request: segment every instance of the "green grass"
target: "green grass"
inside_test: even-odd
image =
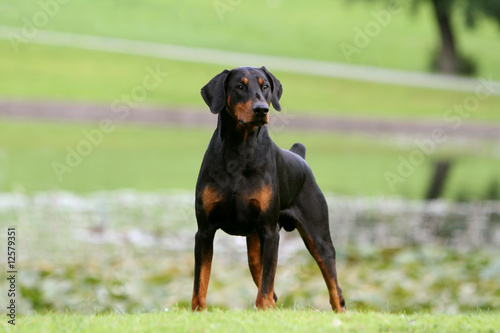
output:
[[[94,333],[105,332],[157,332],[162,331],[171,333],[180,332],[275,332],[279,331],[298,332],[428,332],[497,332],[500,325],[500,316],[495,313],[485,313],[454,315],[413,314],[399,314],[368,312],[364,313],[352,312],[340,315],[327,312],[319,312],[308,310],[297,311],[285,310],[258,312],[250,310],[242,311],[226,311],[216,310],[205,313],[192,313],[185,310],[173,310],[165,313],[84,315],[74,314],[51,314],[19,317],[15,330],[2,322],[6,332],[90,332]]]
[[[26,45],[23,51],[13,58],[7,41],[0,41],[0,74],[10,79],[0,81],[0,96],[32,99],[96,101],[110,105],[124,94],[130,94],[133,88],[142,84],[144,77],[148,75],[147,67],[156,68],[168,73],[158,87],[148,91],[146,99],[141,104],[174,105],[191,105],[201,109],[207,109],[199,93],[201,87],[222,70],[221,66],[198,64],[142,57],[37,45]],[[465,93],[444,91],[334,79],[275,72],[283,84],[284,90],[281,104],[285,110],[303,113],[398,118],[431,118],[442,121],[444,114],[456,104],[462,104],[470,94]],[[480,103],[476,111],[470,114],[469,120],[489,120],[500,121],[500,97],[490,97]]]
[[[89,156],[84,156],[80,165],[62,176],[63,182],[59,181],[51,165],[55,161],[66,165],[67,145],[75,149],[80,141],[85,140],[82,130],[92,131],[96,126],[89,124],[85,125],[38,123],[2,123],[0,133],[3,148],[6,154],[8,174],[4,190],[19,186],[28,190],[57,189],[73,190],[81,192],[132,187],[143,190],[152,190],[166,188],[194,188],[197,173],[210,135],[208,131],[167,128],[118,126],[116,131],[103,137],[103,144],[95,147]]]
[[[24,189],[29,192],[40,190],[58,189],[82,192],[128,188],[143,190],[155,190],[169,188],[193,189],[195,184],[203,155],[213,130],[208,128],[186,129],[167,127],[118,125],[112,133],[104,134],[101,145],[93,146],[90,154],[82,157],[81,163],[74,167],[67,163],[68,147],[75,150],[81,142],[86,141],[83,131],[93,131],[97,126],[93,124],[84,124],[2,121],[0,125],[0,191],[10,191],[14,189]],[[441,158],[453,159],[454,163],[445,197],[455,198],[461,193],[470,198],[482,198],[492,180],[500,178],[498,167],[498,152],[493,143],[479,143],[472,145],[446,143],[436,149],[436,153],[428,157],[404,182],[396,184],[394,192],[387,183],[384,174],[387,170],[397,174],[401,156],[407,160],[411,152],[417,148],[413,143],[403,146],[392,139],[382,139],[375,141],[368,137],[337,135],[288,131],[271,134],[280,147],[289,148],[294,142],[303,142],[308,149],[307,160],[311,166],[322,189],[326,191],[354,195],[401,195],[411,198],[420,198],[425,191],[430,175],[432,161]],[[54,161],[69,166],[71,170],[60,175],[63,181],[59,181],[53,167]]]
[[[65,5],[42,28],[55,30],[222,49],[237,51],[336,61],[346,61],[338,45],[342,42],[353,42],[355,27],[362,27],[373,19],[371,12],[384,9],[383,2],[372,4],[361,2],[354,4],[326,1],[315,7],[300,1],[242,2],[227,12],[221,22],[212,2],[150,0],[139,3],[125,1],[118,4],[107,2],[74,0]],[[0,76],[10,79],[0,81],[0,97],[94,101],[110,104],[141,83],[147,72],[145,68],[158,66],[170,74],[159,87],[149,92],[144,104],[170,105],[188,105],[206,108],[198,91],[209,79],[222,70],[223,66],[190,63],[152,58],[29,44],[20,45],[20,52],[15,54],[8,40],[1,40],[0,45]],[[470,94],[309,76],[275,72],[284,85],[282,106],[287,110],[316,114],[402,118],[423,118],[442,119],[444,114],[456,104],[462,104]],[[434,24],[430,9],[424,5],[418,13],[410,14],[410,10],[392,17],[390,25],[352,60],[355,63],[424,71],[430,51],[433,47]],[[500,50],[497,27],[491,22],[481,22],[475,31],[466,30],[459,17],[455,17],[455,25],[460,32],[458,40],[464,50],[480,61],[480,76],[500,78],[500,62],[496,61]],[[0,13],[0,24],[22,26],[41,10],[37,0],[30,0],[14,4],[4,4]],[[479,108],[470,115],[469,120],[500,121],[500,97],[493,97],[481,102]],[[246,14],[250,12],[259,12],[258,17]]]
[[[221,19],[214,7],[215,2],[201,2],[194,0],[178,1],[149,0],[138,2],[111,2],[74,0],[62,6],[43,28],[54,30],[107,36],[256,53],[345,62],[345,58],[339,46],[343,42],[354,44],[355,28],[364,29],[366,24],[374,20],[371,13],[385,9],[387,5],[382,1],[376,3],[320,0],[313,6],[300,0],[280,1],[219,1],[230,6]],[[422,71],[427,70],[431,51],[435,48],[438,38],[432,11],[429,5],[424,5],[416,13],[407,7],[401,14],[392,15],[390,23],[358,54],[352,57],[352,63]],[[474,31],[466,29],[462,17],[456,14],[453,19],[457,34],[457,43],[464,52],[479,61],[479,75],[492,75],[500,79],[500,64],[497,60],[500,49],[497,24],[489,20],[482,20]],[[24,17],[29,21],[41,10],[37,0],[28,1],[4,4],[0,13],[0,24],[19,26],[25,25]]]

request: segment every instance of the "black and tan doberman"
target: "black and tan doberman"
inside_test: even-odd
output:
[[[206,310],[206,298],[210,275],[213,251],[213,242],[216,231],[220,229],[231,235],[245,236],[247,240],[248,260],[253,279],[258,288],[256,307],[260,309],[274,308],[277,298],[273,288],[278,257],[279,232],[282,227],[287,231],[298,230],[307,248],[319,265],[329,291],[330,303],[333,309],[340,313],[344,310],[345,302],[337,280],[335,252],[330,235],[327,204],[305,159],[305,147],[299,143],[294,144],[290,151],[279,148],[271,139],[268,132],[269,110],[271,103],[276,111],[281,111],[279,101],[283,91],[280,81],[265,68],[242,67],[231,70],[225,70],[213,78],[201,90],[201,95],[213,114],[218,114],[218,124],[206,151],[197,180],[195,205],[198,228],[195,239],[195,272],[192,310]]]

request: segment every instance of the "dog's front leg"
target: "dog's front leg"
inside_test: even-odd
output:
[[[211,266],[213,254],[213,242],[215,234],[215,231],[211,230],[198,230],[195,239],[195,260],[194,281],[194,285],[192,301],[192,311],[201,311],[206,309],[206,299],[209,281],[211,270]]]
[[[274,292],[274,282],[278,258],[279,236],[279,228],[277,225],[273,227],[266,226],[259,231],[259,235],[261,246],[262,269],[261,280],[256,301],[256,307],[259,309],[264,310],[275,307]]]

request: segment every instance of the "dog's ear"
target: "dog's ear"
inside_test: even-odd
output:
[[[272,96],[271,101],[273,106],[275,110],[280,111],[281,111],[281,107],[279,103],[283,90],[282,86],[279,80],[272,74],[263,66],[260,68],[263,70],[271,84],[271,88]]]
[[[212,113],[216,114],[223,110],[225,106],[226,100],[225,84],[229,72],[226,68],[224,71],[217,75],[208,82],[201,90],[201,94],[205,102],[209,107]]]

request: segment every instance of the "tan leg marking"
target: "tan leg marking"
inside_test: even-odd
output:
[[[336,278],[331,275],[329,270],[327,266],[317,251],[314,243],[310,237],[306,235],[307,242],[309,246],[310,251],[313,257],[316,261],[321,271],[327,286],[329,293],[330,303],[333,309],[339,313],[343,313],[343,309],[340,303],[340,296],[337,288],[338,284]]]
[[[206,310],[206,297],[208,289],[209,282],[211,270],[211,260],[207,260],[202,262],[200,274],[199,287],[198,293],[193,292],[192,307],[192,311],[201,311]]]
[[[274,309],[275,307],[275,302],[273,297],[274,293],[274,288],[272,288],[270,292],[269,292],[265,295],[262,296],[259,289],[259,293],[256,302],[256,307],[261,310]]]

